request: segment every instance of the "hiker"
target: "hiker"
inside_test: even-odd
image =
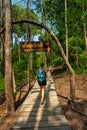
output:
[[[45,92],[46,80],[46,73],[44,69],[44,63],[41,63],[40,66],[39,70],[38,68],[37,77],[38,83],[40,87],[41,97],[41,105],[43,105],[45,96]]]

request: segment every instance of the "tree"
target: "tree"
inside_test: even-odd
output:
[[[9,0],[5,0],[5,7],[6,11],[5,20],[5,89],[6,103],[7,112],[13,114],[14,112],[14,102],[13,91],[13,87],[12,72],[12,26],[11,11],[11,1]]]
[[[42,24],[43,22],[45,26],[46,24],[46,18],[45,9],[45,5],[44,0],[41,0],[40,3],[41,8],[40,6],[41,10],[41,18]],[[43,61],[45,64],[45,69],[47,69],[47,65],[46,67],[47,64],[46,61],[47,63],[46,59],[46,55],[44,51],[43,54]],[[44,34],[44,38],[40,40],[46,40],[46,30],[45,32],[42,28],[42,34]]]
[[[66,56],[68,60],[68,31],[67,18],[67,0],[65,0],[65,22],[66,34]]]
[[[45,29],[50,35],[52,38],[56,43],[59,49],[63,59],[70,73],[70,94],[71,100],[73,103],[75,96],[75,73],[73,69],[68,61],[66,56],[65,55],[64,51],[59,40],[55,35],[49,28],[42,24],[40,24],[37,22],[36,22],[29,20],[23,19],[25,20],[21,20],[13,22],[13,24],[24,23],[24,22],[32,24],[40,27]]]
[[[83,23],[84,35],[85,47],[86,52],[87,50],[87,26],[86,28],[87,25],[86,24],[85,15],[83,15]],[[84,11],[84,4],[83,6],[83,14],[87,13],[85,12]],[[86,11],[87,11],[87,10],[86,9]]]
[[[28,84],[30,90],[30,71],[32,63],[32,54],[31,51],[28,55],[28,71],[27,69],[28,73]],[[31,32],[32,34],[31,30],[31,26],[28,22],[26,28],[27,40],[30,41],[32,40],[32,35]],[[31,0],[28,0],[27,3],[26,14],[27,20],[29,16],[29,19],[31,19],[30,16],[30,4]]]
[[[4,25],[4,12],[3,14],[4,10],[4,0],[1,0],[0,3],[0,19],[1,17],[0,22],[0,29],[2,29]],[[0,40],[1,42],[1,59],[3,63],[4,66],[4,34],[1,34]]]

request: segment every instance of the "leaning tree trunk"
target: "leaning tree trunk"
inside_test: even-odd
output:
[[[68,60],[61,45],[60,41],[58,39],[51,30],[47,29],[47,30],[51,36],[57,44],[63,59],[70,73],[70,98],[72,102],[74,102],[75,96],[75,83],[76,85],[75,80],[75,73]]]
[[[5,7],[6,11],[5,20],[5,90],[6,102],[7,112],[11,113],[12,115],[14,112],[14,102],[13,91],[13,87],[12,72],[12,27],[11,12],[11,1],[9,0],[5,0]]]

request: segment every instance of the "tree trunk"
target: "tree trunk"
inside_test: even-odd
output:
[[[2,0],[0,0],[0,31],[2,28]],[[3,56],[2,53],[3,55],[2,51],[3,52],[2,39],[1,37],[0,45],[1,57],[2,62],[3,60]],[[1,36],[2,38],[2,35]]]
[[[42,0],[40,1],[41,11],[42,16],[41,20],[42,18],[42,24],[43,22],[45,26],[46,24],[46,19],[45,6],[44,0]],[[47,72],[47,61],[45,52],[43,52],[43,61],[45,65],[45,69]],[[42,30],[42,33],[44,33],[44,40],[46,40],[46,31],[44,30]]]
[[[13,90],[15,94],[16,91],[16,85],[15,78],[14,69],[12,74],[13,78]]]
[[[21,56],[20,45],[20,43],[18,43],[18,50],[19,58],[19,62],[20,64]]]
[[[4,25],[4,21],[3,10],[4,10],[3,5],[4,1],[2,0],[0,0],[0,29],[2,29]],[[1,34],[1,59],[3,63],[3,67],[4,65],[4,34]],[[4,70],[4,69],[3,68],[3,70]]]
[[[30,90],[30,82],[31,78],[30,75],[30,70],[32,66],[32,52],[31,52],[29,53],[28,54],[28,68],[27,69],[28,73],[27,71],[28,76],[27,74],[28,78],[28,85]],[[32,40],[31,28],[31,24],[29,23],[27,23],[26,30],[27,36],[27,40],[30,41]],[[30,16],[30,4],[31,0],[28,0],[27,3],[26,14],[27,18],[31,19]]]
[[[84,23],[83,22],[84,34],[85,45],[85,49],[87,52],[87,37],[86,24]]]
[[[68,60],[68,32],[67,19],[67,0],[65,0],[65,23],[66,35],[66,56]]]
[[[6,103],[7,112],[13,114],[14,112],[14,101],[13,90],[13,86],[12,71],[12,27],[11,12],[11,1],[9,0],[5,0],[5,7],[6,11],[5,20],[5,89]]]
[[[78,55],[78,50],[76,48],[76,66],[79,67]],[[76,45],[78,48],[78,42],[76,37]]]
[[[87,33],[86,22],[84,14],[83,17],[83,23],[84,35],[85,47],[86,52],[87,50]],[[84,5],[82,6],[83,8],[82,7],[83,10],[83,14],[84,12]]]

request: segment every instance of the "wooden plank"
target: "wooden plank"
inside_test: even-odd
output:
[[[41,116],[47,115],[45,116],[52,115],[56,115],[54,116],[62,114],[61,113],[61,111],[59,110],[55,112],[53,111],[46,111],[46,109],[43,113],[43,111],[38,111],[36,114],[36,111],[21,111],[19,114],[19,116],[24,117],[29,116],[27,117],[32,116],[38,116],[43,115]]]
[[[51,106],[52,107],[41,107],[37,108],[39,107],[33,107],[32,109],[32,106],[26,106],[28,105],[24,106],[23,106],[20,111],[20,112],[25,111],[34,111],[38,112],[36,111],[41,110],[46,111],[44,110],[52,111],[61,110],[61,107],[60,106],[56,108]]]
[[[63,123],[65,122],[59,122],[61,121],[57,122],[53,121],[55,122],[50,122],[44,121],[42,122],[32,122],[28,123],[30,122],[24,123],[16,123],[15,127],[24,128],[34,128],[32,129],[37,128],[42,128],[40,127],[44,128],[47,127],[45,128],[50,127],[55,127],[64,126],[68,126],[68,124]],[[65,129],[64,128],[64,130],[65,130]]]
[[[24,123],[29,122],[31,123],[32,122],[38,122],[36,121],[40,122],[47,121],[45,122],[57,121],[61,121],[61,123],[63,119],[64,123],[68,124],[68,123],[65,118],[64,115],[54,116],[48,115],[50,116],[31,116],[30,119],[27,115],[27,117],[20,118],[22,117],[18,117],[16,121],[17,123],[26,122]]]
[[[41,100],[42,99],[37,99],[39,100],[36,99],[32,100],[25,100],[25,103],[22,104],[33,104],[31,105],[35,104],[39,104]],[[46,104],[52,104],[50,103],[56,104],[54,103],[59,104],[58,99],[54,99],[50,98],[52,99],[47,99],[43,102]]]
[[[36,105],[34,106],[40,105],[40,101],[33,102],[35,101],[30,102],[26,100],[25,101],[23,104],[23,105],[27,104],[28,105]],[[60,105],[59,104],[58,100],[54,101],[53,102],[53,103],[48,100],[48,102],[46,102],[45,100],[44,105],[51,105],[51,104],[56,106]]]
[[[61,126],[55,127],[44,127],[46,126],[43,127],[35,128],[32,130],[71,130],[69,126],[65,125]]]
[[[34,97],[30,97],[25,100],[25,101],[32,102],[30,101],[35,101],[36,99],[36,101],[41,99],[40,95],[38,98]],[[55,96],[49,98],[45,96],[45,101],[53,100],[57,101],[56,100],[58,101],[58,98]]]
[[[70,127],[65,125],[65,126],[52,127],[44,127],[46,126],[42,127],[36,128],[38,127],[34,128],[30,127],[31,128],[27,127],[29,128],[25,127],[27,128],[21,128],[18,126],[15,127],[14,130],[71,130]]]
[[[27,127],[29,128],[25,127],[27,128],[21,128],[18,126],[15,127],[14,130],[71,130],[70,127],[65,125],[65,126],[52,127],[44,127],[46,126],[42,127],[38,127],[40,128],[34,127],[36,128],[29,127],[31,128]]]

